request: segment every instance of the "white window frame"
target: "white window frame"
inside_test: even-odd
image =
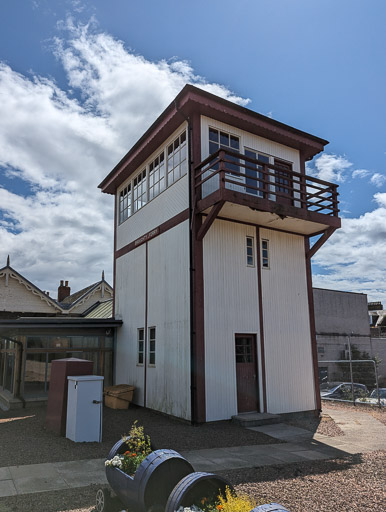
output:
[[[145,330],[143,327],[137,329],[137,366],[144,366],[145,354]],[[140,362],[140,354],[142,354],[142,362]],[[142,341],[142,350],[140,350],[140,344]],[[140,334],[142,331],[142,339],[140,338]]]
[[[245,244],[246,250],[246,266],[249,267],[255,267],[255,258],[254,241],[254,237],[250,236],[246,236],[246,246]],[[253,258],[251,262],[249,262],[249,258]],[[249,246],[249,242],[250,240],[250,244]],[[248,250],[251,249],[251,251]]]
[[[189,161],[188,158],[188,144],[187,129],[185,128],[176,136],[174,136],[170,142],[164,144],[157,157],[152,156],[151,160],[146,162],[141,171],[136,174],[118,190],[117,199],[117,223],[120,225],[174,183],[187,174]],[[159,179],[150,186],[151,177],[155,175],[158,169],[151,168],[158,158],[158,168],[161,155],[163,155],[164,175],[164,183],[162,187],[160,185],[158,193],[151,194],[151,189],[156,190],[155,185],[159,184],[162,180],[159,173]],[[125,200],[124,190],[130,191],[130,204],[126,209],[124,204]],[[171,145],[172,151],[168,156],[167,152]],[[173,168],[167,168],[172,161]],[[141,184],[136,183],[141,176]],[[127,204],[129,200],[129,195],[127,195]]]
[[[262,239],[261,242],[261,268],[264,269],[269,270],[270,268],[270,257],[269,240],[267,239]],[[264,251],[266,251],[268,255],[264,256],[264,255]]]
[[[156,365],[156,326],[152,326],[148,328],[148,366],[151,367],[155,367]],[[154,350],[151,350],[151,343],[154,342]],[[151,362],[151,355],[154,354],[154,362]],[[154,336],[151,335],[151,332],[154,328]]]

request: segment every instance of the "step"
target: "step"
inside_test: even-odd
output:
[[[233,416],[232,417],[232,422],[244,427],[252,427],[273,424],[280,423],[281,419],[280,415],[265,413],[250,412],[248,413],[243,413]]]

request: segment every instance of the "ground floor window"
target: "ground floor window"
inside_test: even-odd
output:
[[[149,365],[150,365],[154,366],[156,362],[156,328],[154,327],[150,327],[149,330]]]

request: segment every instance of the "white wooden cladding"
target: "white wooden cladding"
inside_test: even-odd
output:
[[[139,405],[144,406],[144,366],[137,366],[137,329],[145,327],[145,281],[146,277],[145,258],[146,245],[145,244],[116,260],[115,301],[115,317],[124,319],[123,326],[117,329],[115,357],[115,384],[128,384],[135,385],[134,402]]]
[[[189,207],[189,192],[188,175],[185,175],[142,208],[135,213],[121,224],[117,226],[117,250],[132,242],[141,236],[180,213]]]
[[[147,367],[147,381],[146,406],[165,413],[189,420],[191,416],[190,393],[190,330],[189,259],[189,221],[185,221],[148,242],[148,282],[147,327],[156,327],[156,363],[154,367]],[[116,363],[116,384],[125,383],[136,386],[135,403],[144,406],[144,366],[137,365],[137,328],[145,328],[146,262],[146,243],[117,260],[116,277],[116,316],[124,319],[123,326],[117,330]]]
[[[261,229],[260,233],[261,239],[269,240],[269,247],[270,269],[261,269],[265,357],[267,397],[267,407],[269,413],[281,413],[302,411],[315,409],[315,397],[309,314],[306,275],[304,237],[265,229]]]
[[[203,242],[204,276],[205,338],[206,411],[208,421],[228,419],[237,413],[235,346],[235,333],[253,333],[259,341],[259,329],[257,271],[256,267],[248,267],[246,263],[246,236],[256,237],[256,231],[254,227],[220,220],[216,220],[207,233]],[[260,366],[259,371],[259,389],[262,390]],[[261,361],[259,342],[258,347],[258,361]]]
[[[189,420],[191,416],[190,385],[190,286],[189,263],[189,221],[185,221],[162,235],[151,240],[148,244],[148,326],[156,326],[156,366],[147,368],[147,407],[175,416]]]
[[[299,151],[295,149],[256,135],[250,133],[232,126],[204,116],[201,116],[201,142],[202,160],[209,156],[209,127],[217,128],[226,132],[240,137],[240,152],[244,153],[244,149],[247,148],[262,153],[266,155],[275,157],[292,163],[294,171],[300,172]]]
[[[51,304],[48,298],[47,299],[41,298],[40,292],[36,292],[34,288],[27,284],[28,288],[21,282],[17,276],[8,275],[8,281],[6,284],[6,277],[4,272],[4,275],[0,277],[0,311],[46,313],[56,314],[60,309]]]

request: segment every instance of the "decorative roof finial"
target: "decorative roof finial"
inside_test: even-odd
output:
[[[104,274],[104,269],[102,272],[102,280],[103,282],[105,277]]]
[[[10,257],[8,254],[7,259],[7,266],[10,266]]]

